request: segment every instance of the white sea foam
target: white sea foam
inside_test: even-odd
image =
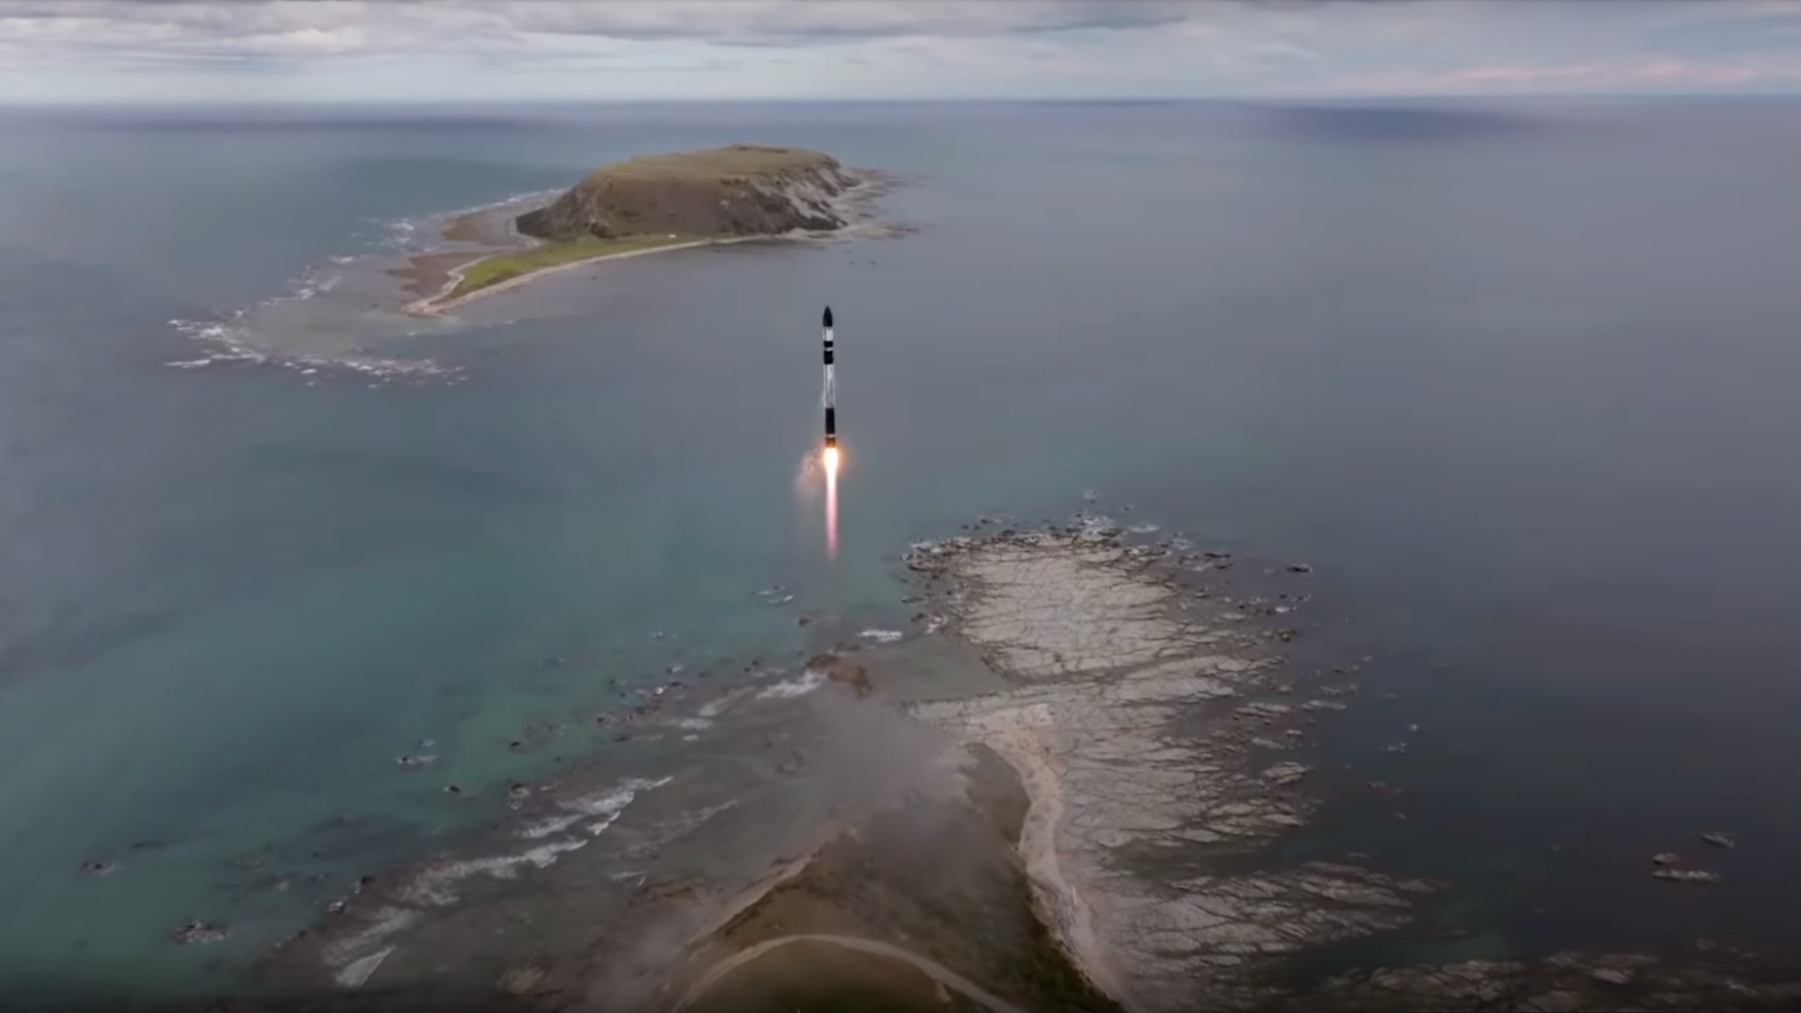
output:
[[[1112,536],[1118,534],[1122,529],[1112,517],[1100,514],[1088,514],[1080,518],[1081,537],[1086,540],[1095,540]]]
[[[800,697],[817,689],[825,683],[827,677],[825,673],[809,669],[795,679],[777,682],[757,692],[757,699],[779,699]]]
[[[552,189],[517,194],[499,200],[427,215],[386,219],[382,218],[364,218],[364,223],[380,229],[381,237],[377,242],[387,250],[405,253],[422,252],[439,244],[440,230],[445,223],[463,215],[521,205],[543,203],[561,195],[562,189]]]
[[[589,841],[579,838],[563,838],[518,853],[463,861],[449,862],[423,870],[401,894],[405,899],[417,904],[440,906],[454,903],[458,898],[452,888],[456,883],[476,875],[485,874],[498,879],[515,879],[521,867],[548,868],[562,854],[583,848]]]
[[[395,906],[384,906],[370,913],[365,928],[353,935],[338,939],[323,948],[323,960],[328,966],[340,969],[341,973],[350,971],[353,966],[376,955],[372,948],[378,947],[390,937],[412,925],[418,919],[418,913],[412,909]],[[356,984],[360,984],[375,969],[373,965],[364,970]],[[378,951],[381,958],[391,951],[391,947]]]
[[[313,355],[283,355],[254,347],[245,321],[249,310],[239,310],[224,319],[209,321],[175,319],[168,322],[171,327],[207,348],[207,354],[194,359],[170,361],[164,364],[167,368],[192,369],[231,365],[271,366],[293,370],[307,376],[323,373],[346,373],[382,379],[399,378],[456,378],[462,371],[425,359],[398,359],[354,353],[335,356]]]
[[[422,869],[401,892],[403,898],[417,905],[442,906],[456,902],[455,884],[478,874],[504,879],[514,878],[523,867],[545,868],[555,863],[561,855],[581,848],[612,825],[640,792],[668,784],[670,777],[655,780],[629,779],[613,790],[558,803],[563,813],[543,820],[521,831],[519,837],[546,842],[519,852],[476,859],[445,862]],[[594,821],[583,827],[586,837],[569,836],[555,837],[588,820]]]
[[[417,217],[386,219],[370,218],[365,221],[376,226],[382,230],[383,234],[380,245],[394,251],[403,252],[411,248],[416,240],[420,226],[428,219]]]
[[[728,694],[708,702],[701,707],[698,713],[702,718],[709,719],[717,718],[730,704],[735,698],[737,694]]]
[[[362,986],[389,954],[393,953],[393,947],[387,947],[351,961],[345,965],[334,975],[334,979],[339,986],[347,988],[354,988]]]
[[[206,347],[206,355],[165,363],[170,368],[194,369],[228,365],[270,365],[304,372],[344,372],[383,379],[453,377],[460,372],[424,358],[406,359],[369,354],[353,347],[326,351],[296,346],[295,341],[305,335],[330,335],[334,330],[360,328],[373,318],[356,297],[304,312],[297,307],[339,290],[353,271],[374,277],[379,266],[368,261],[393,255],[392,252],[333,255],[303,268],[287,283],[285,292],[247,306],[219,313],[212,319],[170,320],[172,328]],[[418,229],[419,221],[400,220],[380,223],[393,236],[411,236]],[[406,327],[405,318],[396,312],[393,328]],[[350,345],[352,338],[346,332],[333,339]],[[295,311],[308,314],[295,319]]]
[[[654,789],[670,782],[669,776],[654,780],[629,779],[616,789],[559,803],[564,813],[541,821],[523,830],[519,836],[529,839],[540,839],[562,832],[584,820],[598,817],[600,821],[587,827],[590,836],[596,836],[607,828],[635,799],[640,791]]]
[[[448,906],[458,901],[458,884],[477,875],[511,880],[527,869],[544,869],[603,835],[643,793],[672,783],[672,775],[655,778],[631,778],[596,793],[558,801],[555,813],[517,831],[516,837],[531,843],[519,851],[470,859],[438,861],[420,868],[392,895],[396,901],[353,913],[355,930],[324,945],[320,956],[340,987],[355,988],[364,985],[396,948],[392,938],[418,923],[428,908]],[[676,839],[737,804],[736,800],[686,813],[649,829],[660,842]],[[797,695],[823,682],[823,676],[811,672],[807,677],[769,688],[786,691],[777,695]],[[643,880],[643,872],[618,872],[610,877],[616,880]],[[734,695],[712,701],[711,705],[721,709]]]

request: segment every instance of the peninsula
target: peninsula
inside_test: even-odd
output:
[[[1138,543],[1104,517],[1089,515],[1023,532],[986,517],[956,538],[915,544],[904,557],[917,636],[847,638],[794,672],[755,661],[739,674],[663,682],[631,716],[607,717],[605,734],[655,737],[665,758],[678,731],[702,741],[679,767],[625,768],[618,751],[540,785],[508,784],[510,818],[475,847],[365,878],[315,926],[278,946],[270,965],[287,982],[320,988],[281,1001],[181,1013],[373,1013],[388,1009],[481,1010],[485,1013],[788,1013],[794,1009],[950,1013],[1383,1013],[1394,1011],[1796,1010],[1801,986],[1752,956],[1714,945],[1693,955],[1600,950],[1376,962],[1325,979],[1302,965],[1325,947],[1407,931],[1430,933],[1449,885],[1375,869],[1368,855],[1299,854],[1281,847],[1314,816],[1320,783],[1335,776],[1308,761],[1317,722],[1352,705],[1355,666],[1303,675],[1284,655],[1290,613],[1222,577],[1230,557],[1174,538]]]
[[[848,199],[865,185],[865,177],[819,151],[740,144],[691,152],[642,156],[600,168],[547,205],[512,217],[509,228],[482,221],[483,211],[459,217],[447,224],[443,236],[452,242],[503,233],[477,249],[420,255],[395,272],[417,298],[408,311],[435,313],[555,270],[586,262],[715,243],[840,230],[853,218]]]

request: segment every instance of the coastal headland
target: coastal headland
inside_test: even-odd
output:
[[[393,272],[413,300],[405,306],[409,313],[433,315],[561,269],[596,261],[720,243],[829,234],[844,229],[860,216],[859,199],[872,195],[883,178],[878,173],[849,169],[825,153],[805,149],[738,144],[699,151],[642,156],[600,168],[546,205],[514,215],[474,210],[444,222],[440,238],[460,248],[418,254]]]
[[[718,717],[702,756],[679,773],[568,770],[554,783],[519,791],[518,823],[469,854],[442,856],[369,880],[315,927],[278,950],[271,966],[285,982],[317,988],[305,1009],[489,1009],[760,1013],[793,1010],[983,1010],[1004,1013],[1172,1013],[1359,1010],[1756,1010],[1793,1008],[1801,992],[1724,949],[1701,958],[1601,952],[1366,969],[1323,980],[1296,980],[1287,962],[1319,945],[1406,928],[1446,885],[1367,868],[1355,854],[1331,861],[1281,859],[1276,846],[1313,814],[1306,746],[1315,724],[1356,699],[1350,673],[1298,678],[1280,654],[1298,592],[1224,593],[1215,580],[1231,560],[1178,542],[1134,544],[1101,518],[1026,532],[979,524],[974,534],[911,549],[916,634],[894,643],[840,643],[804,661],[798,680],[774,669],[732,689],[674,687],[633,734],[654,734]],[[291,1008],[274,999],[212,1008],[278,1011]]]

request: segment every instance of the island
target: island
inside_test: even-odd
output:
[[[836,232],[854,220],[853,200],[868,190],[872,175],[850,169],[822,152],[798,148],[736,144],[698,151],[641,156],[600,168],[547,205],[497,223],[480,211],[458,216],[443,227],[443,238],[475,248],[418,255],[394,272],[417,299],[406,307],[412,313],[434,314],[558,269],[593,261],[716,243]]]

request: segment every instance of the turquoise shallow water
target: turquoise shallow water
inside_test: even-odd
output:
[[[458,801],[439,789],[541,775],[561,752],[634,748],[583,728],[528,756],[506,749],[531,720],[593,713],[667,669],[799,651],[809,609],[901,622],[896,554],[986,512],[1062,517],[1093,487],[1102,504],[1264,559],[1314,562],[1318,651],[1377,655],[1364,700],[1329,746],[1364,776],[1407,784],[1409,817],[1350,809],[1317,848],[1360,847],[1403,865],[1484,880],[1477,916],[1516,946],[1609,933],[1785,937],[1801,883],[1780,859],[1801,837],[1783,798],[1795,791],[1793,573],[1801,488],[1782,462],[1801,419],[1792,397],[1796,213],[1786,198],[1795,108],[1728,105],[1375,110],[1184,106],[735,107],[387,114],[379,124],[322,116],[255,125],[185,117],[10,121],[0,211],[0,469],[0,981],[66,991],[73,980],[135,994],[216,987],[355,879],[501,813],[492,795]],[[913,177],[884,210],[924,231],[899,240],[674,253],[573,272],[472,307],[465,326],[406,336],[387,321],[330,311],[264,315],[266,346],[313,355],[336,326],[384,357],[427,356],[457,373],[413,382],[245,365],[165,369],[197,352],[187,332],[331,275],[332,257],[390,248],[406,219],[560,185],[611,157],[744,139],[809,145]],[[840,317],[840,419],[848,448],[840,567],[822,566],[820,506],[795,487],[818,426],[817,312],[828,302]],[[1719,825],[1744,839],[1725,887],[1700,902],[1643,890],[1642,858]],[[234,926],[223,945],[175,948],[167,932],[196,916]],[[247,887],[269,872],[324,876],[283,891]],[[1426,730],[1406,758],[1378,751],[1413,722]],[[437,753],[431,772],[402,771],[396,756]],[[799,599],[773,607],[755,593],[780,581]],[[82,878],[86,858],[119,860],[115,875]]]

